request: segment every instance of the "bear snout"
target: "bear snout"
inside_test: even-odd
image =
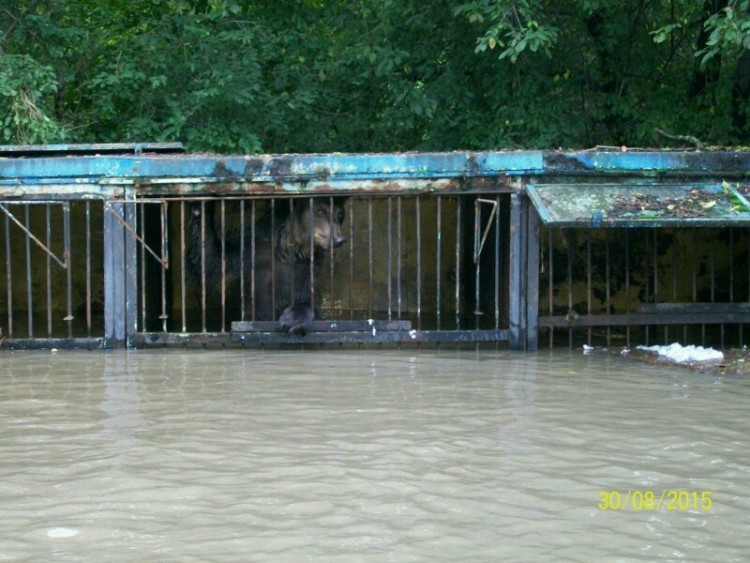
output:
[[[333,240],[333,244],[334,248],[337,248],[341,246],[345,243],[347,239],[343,236],[339,234],[338,234],[334,236]]]

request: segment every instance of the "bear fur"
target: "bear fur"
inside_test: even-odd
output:
[[[341,230],[345,212],[343,198],[318,197],[306,199],[276,201],[274,206],[255,225],[254,234],[252,225],[246,227],[244,241],[244,262],[241,258],[241,232],[227,233],[224,246],[226,295],[230,301],[239,303],[240,279],[245,285],[246,311],[254,311],[256,321],[278,320],[280,327],[291,334],[304,335],[315,318],[319,316],[319,292],[313,285],[311,277],[311,263],[314,280],[318,280],[326,257],[332,247],[338,247],[347,242]],[[222,255],[220,238],[217,232],[214,216],[215,201],[195,203],[191,206],[190,229],[190,244],[188,252],[189,269],[200,286],[204,271],[207,302],[217,302],[221,295],[222,273]],[[253,273],[252,239],[253,235],[255,247],[254,268]],[[239,308],[230,303],[230,309],[238,312]]]

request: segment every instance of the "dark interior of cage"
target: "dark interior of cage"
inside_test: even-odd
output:
[[[102,206],[100,201],[17,201],[0,202],[0,252],[3,256],[4,271],[0,278],[0,307],[2,338],[32,338],[101,336],[103,330],[104,298],[102,268],[103,245]]]
[[[236,322],[255,322],[264,330],[279,330],[278,315],[287,306],[306,298],[294,292],[300,278],[310,278],[309,289],[318,321],[368,322],[372,321],[401,321],[400,327],[423,331],[440,331],[507,328],[508,321],[509,199],[507,194],[493,195],[450,195],[245,197],[200,196],[140,203],[138,231],[144,243],[139,250],[139,330],[198,333],[230,332]],[[342,241],[320,240],[320,231],[339,231]],[[166,268],[160,260],[164,240],[170,267]],[[282,277],[290,275],[296,279],[289,285]],[[290,249],[289,238],[297,244]]]
[[[542,229],[540,237],[540,344],[576,346],[626,346],[680,343],[724,347],[741,346],[750,316],[750,231],[746,228],[710,228]]]

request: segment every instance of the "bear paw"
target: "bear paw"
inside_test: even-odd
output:
[[[279,324],[282,329],[293,335],[304,335],[310,328],[314,319],[314,312],[311,306],[307,304],[299,304],[286,307],[279,319]]]

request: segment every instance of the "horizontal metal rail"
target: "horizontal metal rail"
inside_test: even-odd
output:
[[[310,332],[303,336],[295,336],[279,332],[235,333],[162,333],[158,332],[138,333],[135,337],[135,345],[144,347],[153,346],[159,347],[168,346],[213,345],[231,343],[253,345],[355,344],[419,343],[466,343],[471,344],[480,343],[507,342],[511,336],[508,330],[466,330],[444,331],[377,331],[375,335],[368,331]]]

